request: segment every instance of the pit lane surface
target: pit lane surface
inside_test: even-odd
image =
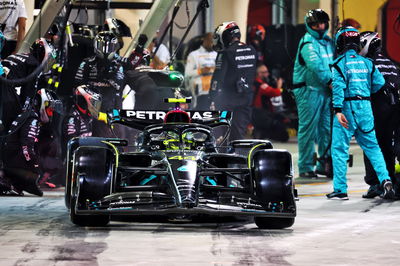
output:
[[[100,228],[78,228],[70,222],[64,203],[63,190],[47,191],[42,198],[32,196],[18,197],[0,197],[0,266],[15,265],[123,265],[398,265],[398,256],[400,249],[400,201],[390,202],[379,199],[366,200],[361,198],[361,194],[368,188],[363,182],[363,169],[361,152],[357,145],[352,145],[351,149],[354,155],[354,167],[349,169],[349,201],[327,201],[324,194],[332,191],[330,180],[322,178],[315,180],[296,180],[300,198],[298,202],[298,215],[293,228],[282,230],[259,230],[252,221],[227,219],[180,224],[155,221],[112,221],[108,227]],[[292,152],[295,164],[297,160],[297,142],[286,144],[275,143],[275,148],[285,148]]]

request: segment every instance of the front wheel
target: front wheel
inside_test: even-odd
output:
[[[295,220],[295,218],[283,218],[265,217],[255,217],[254,220],[256,225],[261,229],[282,229],[290,227],[294,224]]]

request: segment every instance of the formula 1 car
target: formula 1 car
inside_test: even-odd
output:
[[[258,228],[280,229],[292,226],[296,217],[295,191],[293,181],[292,158],[287,150],[274,149],[268,140],[238,140],[230,142],[228,146],[219,146],[215,137],[214,129],[220,126],[230,127],[231,112],[225,111],[187,112],[177,108],[169,112],[159,111],[114,110],[112,121],[141,131],[131,152],[127,150],[127,139],[89,137],[72,139],[68,144],[67,165],[67,176],[65,197],[66,205],[69,209],[72,223],[81,226],[104,226],[109,223],[111,215],[165,216],[175,221],[186,221],[197,215],[226,216],[252,216]]]

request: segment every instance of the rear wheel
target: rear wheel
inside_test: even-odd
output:
[[[295,220],[295,218],[284,218],[264,217],[255,217],[254,220],[255,220],[255,224],[261,229],[282,229],[290,227],[294,224]]]

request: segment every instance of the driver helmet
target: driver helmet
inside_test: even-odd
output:
[[[241,34],[240,30],[236,22],[232,21],[229,22],[224,22],[218,26],[215,30],[213,38],[213,46],[214,50],[219,51],[220,51],[228,47],[232,42],[233,38],[238,37],[240,40]]]
[[[60,106],[58,105],[62,102],[56,100],[56,95],[52,92],[43,88],[38,90],[33,102],[34,102],[34,108],[38,111],[40,118],[41,123],[46,123],[51,122],[52,119],[55,111],[59,112],[61,110],[58,110]]]
[[[89,116],[98,117],[100,110],[102,102],[102,96],[97,92],[85,85],[81,85],[76,88],[74,93],[75,99],[75,104],[78,109],[81,113]]]
[[[361,49],[359,54],[363,56],[372,57],[377,53],[381,52],[381,39],[378,33],[377,32],[365,31],[360,34],[360,43]]]
[[[96,56],[102,59],[105,59],[112,60],[119,49],[120,47],[118,39],[112,32],[104,31],[98,33],[94,39],[94,49]]]
[[[180,140],[179,139],[179,135],[178,135],[174,132],[167,132],[165,138],[164,137],[163,143],[166,149],[169,150],[176,150],[180,149],[180,143],[179,145]]]
[[[193,148],[195,144],[195,140],[193,134],[193,132],[186,132],[182,134],[183,148],[186,149],[191,149]]]
[[[188,113],[182,110],[178,110],[172,110],[168,112],[167,113],[164,118],[164,123],[190,123],[191,121],[191,119]]]
[[[330,22],[329,16],[326,12],[321,9],[311,9],[313,10],[309,10],[305,16],[305,22],[307,30],[311,35],[320,39],[324,37],[328,30],[329,26],[329,20]],[[315,30],[311,27],[319,23],[324,23],[325,25],[325,29],[323,30]],[[314,36],[316,32],[317,36]]]
[[[335,41],[336,51],[338,54],[342,54],[348,50],[353,49],[357,52],[360,50],[360,35],[358,30],[353,27],[349,26],[347,26],[339,28],[335,36]]]

